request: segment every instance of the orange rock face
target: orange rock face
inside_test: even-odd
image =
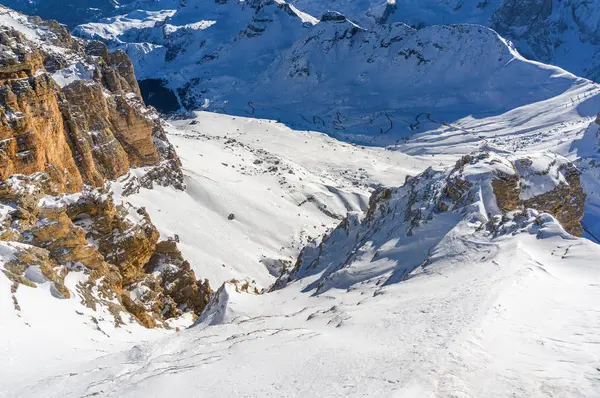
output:
[[[39,29],[46,30],[48,45],[30,40],[13,28],[0,26],[0,45],[2,52],[0,59],[0,180],[14,174],[30,174],[36,172],[46,172],[63,192],[77,192],[86,184],[98,187],[127,173],[131,167],[155,165],[168,158],[159,152],[152,137],[166,141],[157,115],[143,104],[131,62],[123,52],[109,53],[105,45],[98,42],[85,43],[72,37],[61,24],[31,19]]]
[[[63,120],[59,107],[56,94],[56,85],[47,74],[41,76],[6,80],[0,87],[0,152],[0,178],[4,179],[15,173],[28,174],[38,171],[46,171],[64,190],[73,191],[80,189],[83,182],[67,141]]]
[[[56,186],[44,172],[27,176],[13,176],[0,184],[0,246],[7,243],[18,245],[14,260],[0,266],[0,270],[12,283],[12,289],[37,287],[36,280],[28,279],[26,271],[32,267],[38,267],[44,278],[52,283],[55,298],[79,297],[88,307],[106,306],[114,316],[116,325],[122,323],[122,314],[130,314],[138,322],[147,327],[168,326],[168,320],[189,313],[198,316],[206,306],[212,291],[208,282],[196,279],[196,275],[177,247],[177,237],[159,242],[158,231],[143,208],[136,208],[128,204],[115,204],[109,192],[88,189],[81,193],[59,194]],[[64,279],[71,272],[82,272],[81,280],[73,291],[65,286]]]
[[[198,281],[188,262],[184,260],[174,241],[159,242],[159,233],[144,209],[116,203],[104,188],[105,183],[128,173],[131,167],[150,166],[143,175],[128,180],[127,190],[132,193],[143,187],[151,189],[154,183],[184,189],[183,176],[176,153],[168,141],[155,111],[144,106],[130,59],[123,52],[109,53],[105,45],[99,42],[84,42],[71,36],[61,24],[13,15],[15,23],[24,25],[23,33],[0,22],[0,211],[0,245],[14,253],[14,259],[0,266],[3,275],[12,281],[12,293],[22,286],[35,289],[40,280],[51,283],[54,298],[77,297],[90,308],[107,307],[118,325],[127,314],[146,327],[168,326],[168,320],[189,312],[198,315],[204,308],[212,291],[207,281]],[[82,278],[75,289],[65,287],[64,279],[71,272],[82,272]],[[38,277],[31,279],[27,277],[29,269],[35,269]],[[15,310],[20,311],[17,299],[13,295]],[[7,10],[0,5],[0,13],[6,16]]]

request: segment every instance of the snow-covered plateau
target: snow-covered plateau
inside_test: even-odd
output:
[[[564,40],[547,59],[536,55],[568,13],[579,32],[597,33],[592,17],[596,2],[470,0],[376,1],[259,0],[175,1],[86,2],[74,33],[85,40],[98,39],[130,55],[146,101],[169,108],[163,119],[148,111],[165,134],[158,145],[173,145],[183,180],[146,183],[157,165],[134,167],[93,191],[38,196],[24,176],[10,176],[0,186],[0,397],[299,397],[600,397],[600,86],[580,63],[597,44],[592,34],[580,46]],[[68,268],[59,287],[33,259],[14,276],[23,252],[36,240],[25,233],[19,242],[6,232],[21,225],[4,225],[17,213],[23,213],[10,190],[28,193],[40,211],[68,208],[88,194],[101,206],[110,198],[123,206],[123,218],[134,225],[151,219],[163,242],[173,242],[195,275],[208,280],[213,289],[201,314],[183,310],[150,328],[143,327],[139,313],[120,311],[116,300],[90,306],[89,296],[102,296],[97,283],[89,292],[81,287],[88,279],[84,266]],[[37,21],[0,7],[0,28],[17,31],[44,51],[59,52],[66,61],[71,53],[47,42]],[[58,91],[95,81],[91,54],[46,73]],[[0,85],[33,77],[12,73],[19,44],[0,36]],[[25,116],[1,112],[0,141]],[[545,35],[525,58],[520,52],[536,35],[524,35],[523,25]],[[79,213],[74,222],[81,235],[99,221]],[[148,295],[151,288],[141,283],[124,293],[134,301]],[[578,54],[572,67],[554,61],[567,48]],[[164,261],[148,273],[156,278],[174,265]],[[42,11],[46,0],[39,0],[18,7]],[[40,217],[31,230],[55,221]],[[86,245],[100,246],[88,232]],[[548,31],[537,30],[536,24],[552,25]],[[564,35],[576,35],[568,23]],[[545,19],[531,19],[541,9]]]

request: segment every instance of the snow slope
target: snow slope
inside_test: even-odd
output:
[[[27,305],[26,318],[17,318],[6,295],[0,330],[5,358],[0,391],[8,396],[73,394],[137,395],[147,391],[160,396],[173,391],[172,377],[182,393],[201,387],[208,397],[225,393],[236,395],[379,395],[397,390],[419,396],[447,396],[459,390],[465,396],[481,396],[483,390],[499,397],[515,390],[527,395],[593,396],[597,355],[594,343],[597,245],[568,237],[548,218],[543,240],[535,229],[494,239],[481,235],[453,213],[425,227],[414,246],[409,240],[382,242],[383,253],[392,254],[400,266],[381,255],[376,267],[368,262],[357,267],[358,279],[342,277],[316,298],[314,286],[327,275],[322,271],[297,280],[280,291],[258,296],[239,292],[230,284],[199,326],[152,344],[167,332],[127,328],[115,329],[74,300],[61,300],[58,308],[45,289],[19,289],[19,303]],[[485,118],[465,117],[449,124],[422,117],[413,137],[389,148],[367,147],[341,142],[318,132],[292,130],[273,121],[199,112],[195,119],[172,120],[167,132],[182,159],[188,190],[184,192],[158,186],[121,199],[146,208],[164,236],[180,235],[180,248],[198,274],[208,277],[214,286],[231,279],[246,280],[261,290],[294,265],[296,255],[310,238],[317,238],[340,221],[347,211],[367,210],[369,193],[380,186],[401,186],[408,174],[414,176],[429,166],[439,169],[452,165],[463,154],[480,150],[519,156],[554,151],[581,163],[587,196],[585,225],[595,231],[598,218],[597,126],[594,111],[599,108],[598,87],[583,81],[560,96]],[[435,254],[433,263],[404,281],[380,287],[398,269],[410,269],[421,264],[427,255]],[[112,184],[118,196],[129,179]],[[115,352],[121,352],[86,365],[81,363]],[[77,336],[64,340],[64,327]],[[91,317],[100,320],[99,332]]]
[[[52,282],[46,278],[38,266],[30,266],[24,274],[32,286],[22,285],[15,289],[15,284],[4,274],[6,263],[13,259],[15,251],[29,246],[14,242],[0,242],[0,317],[0,380],[0,396],[11,396],[19,386],[25,386],[38,380],[55,374],[57,367],[67,366],[76,367],[84,358],[87,360],[128,349],[135,344],[173,334],[175,330],[157,329],[146,329],[136,322],[130,314],[120,313],[123,323],[116,326],[114,314],[104,305],[96,305],[93,309],[85,305],[84,293],[78,288],[80,283],[85,283],[89,278],[89,273],[71,271],[65,279],[65,286],[71,293],[70,297],[66,298],[56,291]],[[171,327],[185,327],[193,322],[190,315],[173,321]]]
[[[232,279],[247,281],[259,290],[269,287],[286,266],[290,267],[303,246],[337,224],[349,210],[360,210],[366,207],[370,191],[381,184],[392,185],[401,183],[407,174],[417,174],[426,162],[380,148],[366,148],[336,141],[325,135],[314,132],[294,131],[272,121],[240,118],[200,112],[195,120],[175,120],[167,128],[171,142],[175,145],[182,161],[187,185],[186,192],[157,186],[126,197],[120,196],[133,178],[144,174],[144,169],[132,170],[131,175],[112,185],[116,198],[145,207],[165,238],[177,234],[180,238],[179,246],[187,260],[215,286]],[[51,376],[63,368],[75,369],[83,362],[172,334],[175,330],[146,330],[130,318],[123,318],[125,324],[116,328],[113,316],[103,307],[87,308],[77,287],[79,272],[70,272],[65,283],[72,295],[69,299],[56,299],[52,293],[52,284],[31,270],[31,276],[37,288],[22,285],[15,294],[20,310],[14,309],[12,283],[0,273],[0,375],[0,396],[14,396],[19,389]],[[0,243],[0,271],[11,256],[11,244]],[[192,319],[179,319],[172,327],[186,327]]]
[[[287,4],[250,2],[241,5],[234,1],[168,11],[131,13],[90,28],[130,51],[139,51],[138,65],[146,77],[165,78],[185,101],[230,115],[198,111],[193,119],[171,120],[167,131],[181,158],[188,189],[184,192],[162,187],[125,195],[140,169],[111,185],[117,198],[145,207],[164,236],[179,235],[181,250],[199,275],[209,278],[213,286],[236,279],[223,285],[195,326],[179,333],[144,330],[134,324],[118,329],[74,299],[53,301],[49,285],[40,279],[38,289],[18,289],[19,302],[24,308],[18,316],[9,297],[10,285],[0,277],[0,358],[0,396],[173,396],[387,396],[443,397],[458,396],[597,396],[599,381],[598,301],[600,293],[599,249],[592,236],[600,236],[598,126],[594,121],[600,106],[600,87],[558,68],[527,61],[492,30],[475,25],[435,26],[416,30],[404,24],[389,24],[367,31],[337,13],[327,13],[319,23]],[[570,237],[552,216],[531,211],[502,217],[489,187],[489,167],[510,171],[512,158],[533,158],[523,198],[544,192],[562,181],[550,160],[566,158],[579,164],[587,197],[584,222],[589,240]],[[417,202],[411,201],[409,187],[395,189],[396,212],[381,213],[372,225],[362,224],[359,243],[341,227],[321,241],[349,213],[353,228],[369,216],[369,196],[376,188],[401,186],[407,178],[432,167],[416,181],[440,183],[460,156],[475,151],[491,152],[491,162],[467,173],[476,191],[464,205],[442,213],[423,188]],[[11,249],[0,245],[0,263],[8,261]],[[270,286],[280,276],[276,291],[253,295]],[[552,173],[540,179],[536,172],[549,166]],[[296,256],[307,244],[295,273]]]
[[[318,265],[313,274],[306,274],[279,291],[260,296],[241,292],[233,285],[225,285],[215,296],[206,314],[193,328],[158,342],[138,345],[130,350],[79,365],[76,370],[58,369],[55,376],[14,391],[17,396],[86,396],[186,395],[193,391],[200,396],[407,396],[411,397],[490,396],[595,396],[598,390],[599,343],[596,331],[600,326],[595,303],[600,297],[600,271],[597,265],[598,245],[567,235],[551,216],[532,212],[511,215],[495,233],[480,225],[487,217],[477,199],[458,212],[450,212],[454,220],[428,254],[428,262],[397,280],[392,270],[317,292],[311,286],[325,274]],[[413,229],[415,242],[430,233],[440,214]],[[402,257],[390,257],[395,235],[388,235],[391,240],[388,251],[381,254],[379,262],[392,261],[402,267]],[[373,231],[380,234],[396,223],[381,212],[383,227]],[[354,265],[355,271],[372,272],[369,261]],[[323,250],[337,250],[328,241]]]
[[[249,396],[377,396],[395,394],[402,396],[573,396],[592,397],[598,389],[598,319],[594,304],[599,297],[600,271],[597,266],[598,246],[588,240],[569,237],[551,216],[531,214],[508,224],[495,236],[480,225],[496,213],[488,190],[479,203],[465,207],[466,211],[438,214],[413,230],[413,237],[407,237],[404,225],[385,214],[375,231],[382,241],[368,245],[353,255],[358,261],[332,272],[325,264],[291,279],[285,288],[263,295],[246,294],[237,285],[225,284],[195,327],[155,342],[138,342],[134,348],[85,363],[96,355],[85,354],[79,364],[59,364],[48,378],[43,372],[26,389],[12,383],[5,387],[10,396],[80,396],[90,394],[121,396],[184,394],[197,390],[200,396],[244,395]],[[260,255],[292,261],[296,246],[288,234],[321,222],[338,223],[318,210],[315,202],[305,210],[268,169],[278,157],[280,168],[291,168],[305,183],[292,180],[298,192],[314,194],[331,209],[345,210],[336,201],[368,190],[354,181],[400,186],[406,174],[414,175],[427,163],[441,169],[472,149],[488,149],[500,154],[542,153],[547,147],[561,151],[597,131],[591,116],[583,116],[588,106],[596,107],[596,99],[584,84],[573,98],[561,98],[569,107],[554,102],[533,105],[485,120],[464,119],[459,126],[439,126],[439,130],[420,134],[403,144],[403,149],[416,155],[412,160],[404,154],[346,144],[314,132],[293,131],[275,122],[199,112],[194,120],[173,121],[169,136],[180,152],[189,186],[195,187],[180,197],[168,190],[142,191],[125,199],[146,207],[164,234],[180,233],[182,251],[202,275],[221,281],[249,274],[262,287],[268,278]],[[323,252],[335,261],[343,261],[353,245],[327,245]],[[342,193],[330,198],[318,195],[323,186],[335,182]],[[226,218],[232,207],[245,209],[231,221]],[[215,268],[210,256],[227,263],[225,269]],[[481,130],[481,138],[465,130],[476,124]],[[308,217],[293,222],[297,209]],[[277,207],[277,217],[263,216]],[[502,157],[491,165],[503,167]],[[344,170],[362,171],[347,176]],[[275,249],[287,245],[283,255]],[[252,200],[259,191],[260,204]],[[474,183],[482,178],[472,173]]]
[[[173,121],[168,130],[170,140],[175,146],[182,161],[187,187],[185,192],[159,187],[123,198],[133,204],[145,207],[164,236],[180,235],[179,247],[195,269],[217,286],[230,279],[254,280],[260,290],[272,284],[284,265],[291,266],[300,250],[305,244],[339,223],[348,211],[365,210],[371,190],[381,185],[396,185],[402,183],[407,175],[419,173],[426,163],[397,152],[379,148],[367,148],[340,142],[317,132],[295,131],[273,121],[233,117],[200,111],[194,120]],[[118,195],[128,181],[127,176],[112,187]]]
[[[583,80],[576,80],[576,84],[564,93],[547,100],[526,105],[498,115],[477,118],[469,116],[451,122],[438,119],[437,114],[419,116],[413,123],[412,137],[385,148],[361,146],[342,142],[317,132],[294,130],[274,121],[237,117],[204,112],[197,113],[194,120],[171,121],[170,137],[183,160],[188,186],[197,188],[181,194],[165,188],[161,194],[167,202],[157,201],[155,191],[144,191],[141,196],[132,195],[125,200],[146,207],[165,235],[179,234],[184,252],[201,275],[206,275],[216,285],[228,279],[251,277],[262,287],[268,287],[279,271],[266,269],[264,264],[292,264],[298,252],[311,237],[315,238],[340,221],[347,211],[365,210],[370,192],[377,187],[402,185],[407,175],[415,175],[429,166],[440,168],[452,165],[462,156],[475,151],[488,150],[521,158],[535,155],[544,165],[557,154],[578,163],[583,172],[582,184],[587,193],[584,225],[589,234],[600,236],[600,221],[598,152],[596,113],[600,106],[600,87]],[[555,182],[532,177],[529,190],[538,194],[556,186]],[[168,203],[184,200],[188,203],[176,212]],[[228,242],[236,242],[240,252],[224,250]],[[191,210],[199,225],[190,225],[187,216]],[[203,224],[220,226],[202,231]],[[233,222],[226,219],[232,212],[236,218]],[[271,213],[277,208],[277,217],[264,216]]]
[[[39,307],[46,297],[32,297],[27,320],[11,316],[10,300],[3,300],[1,335],[5,359],[0,393],[9,396],[123,396],[188,394],[195,390],[199,396],[245,395],[250,396],[377,396],[395,394],[403,396],[572,396],[593,397],[598,389],[597,301],[599,297],[600,273],[597,267],[598,245],[568,236],[552,217],[531,214],[496,237],[478,227],[492,207],[487,204],[468,207],[469,211],[439,215],[414,230],[413,238],[406,237],[403,225],[384,217],[378,256],[368,245],[361,261],[333,273],[321,268],[292,279],[285,288],[262,296],[243,292],[238,283],[223,286],[196,327],[164,337],[165,332],[101,328],[111,339],[82,321],[75,302],[67,301],[63,309]],[[485,119],[464,118],[455,125],[426,124],[425,130],[396,148],[363,147],[341,142],[316,132],[294,131],[276,122],[200,112],[194,120],[173,120],[168,132],[182,159],[189,191],[178,194],[169,188],[144,189],[123,199],[146,208],[164,235],[180,234],[180,248],[199,273],[208,276],[213,284],[234,278],[250,280],[251,286],[267,287],[283,269],[276,259],[288,261],[288,271],[308,234],[315,237],[340,221],[322,212],[324,204],[332,214],[344,215],[346,210],[366,210],[368,193],[378,185],[401,186],[406,175],[416,175],[429,164],[440,170],[473,149],[492,150],[499,154],[543,153],[544,148],[564,152],[574,160],[585,154],[592,156],[597,130],[590,110],[598,107],[597,96],[586,83],[561,96]],[[67,325],[73,336],[65,340],[63,328],[41,330],[47,317],[49,325]],[[25,294],[48,292],[38,289],[19,289],[19,302],[28,303]],[[326,249],[338,262],[350,245],[338,250]],[[118,195],[127,180],[112,185]],[[311,195],[316,199],[297,206]]]
[[[185,192],[157,186],[152,190],[142,188],[140,192],[120,199],[145,207],[164,237],[180,235],[179,247],[187,260],[215,286],[232,279],[247,281],[259,290],[270,286],[285,266],[290,267],[301,248],[309,241],[336,225],[348,210],[365,209],[370,192],[381,184],[392,185],[401,183],[407,174],[417,174],[426,163],[400,153],[378,148],[366,148],[336,141],[325,135],[314,132],[294,131],[272,121],[230,117],[211,113],[199,113],[196,120],[173,121],[167,131],[181,158],[188,188]],[[52,295],[50,282],[32,275],[38,287],[21,286],[15,294],[20,310],[16,312],[12,298],[11,283],[4,275],[0,275],[0,355],[0,396],[14,396],[20,389],[52,376],[63,368],[74,374],[82,362],[128,349],[135,345],[175,334],[175,330],[146,330],[131,319],[124,319],[125,324],[115,328],[114,317],[99,306],[94,310],[85,306],[76,288],[78,272],[70,272],[65,284],[72,293],[71,298],[59,300]],[[142,168],[112,186],[117,200],[133,176],[145,174]],[[10,258],[10,247],[0,243],[0,270]],[[171,327],[184,327],[191,323],[191,319],[181,319]],[[71,387],[62,387],[66,394]]]

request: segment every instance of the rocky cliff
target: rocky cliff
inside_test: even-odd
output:
[[[306,288],[319,293],[333,287],[345,288],[391,272],[391,276],[380,283],[392,283],[400,281],[416,268],[426,263],[431,250],[446,239],[455,239],[453,231],[464,230],[481,235],[481,244],[495,247],[496,241],[508,235],[531,233],[541,236],[552,231],[569,239],[569,234],[581,236],[583,232],[580,223],[583,216],[585,194],[580,184],[580,173],[568,160],[552,153],[544,153],[510,160],[493,152],[482,152],[464,156],[450,170],[436,171],[429,169],[417,176],[408,178],[404,186],[397,188],[381,188],[371,196],[368,210],[364,213],[352,213],[333,231],[319,242],[315,241],[301,252],[295,267],[279,278],[272,289],[278,289],[290,281],[314,275],[320,276]],[[540,228],[548,223],[552,224],[552,229]]]
[[[113,316],[116,326],[131,320],[148,327],[168,326],[168,320],[189,312],[198,315],[204,309],[212,292],[207,281],[199,281],[178,249],[176,237],[160,241],[158,231],[143,208],[136,208],[126,203],[115,203],[105,186],[107,182],[124,175],[133,167],[144,167],[142,177],[129,179],[127,188],[129,193],[158,184],[184,189],[180,163],[162,128],[160,119],[154,110],[144,106],[130,59],[122,52],[110,53],[103,43],[74,39],[61,24],[26,17],[0,6],[0,164],[0,252],[9,258],[0,269],[12,283],[14,310],[20,311],[19,301],[14,293],[21,288],[35,288],[49,285],[51,295],[58,299],[74,299],[95,310],[101,307]]]
[[[0,14],[11,22],[0,25],[0,43],[2,56],[0,62],[0,178],[4,179],[15,173],[28,174],[39,171],[45,172],[58,184],[61,191],[76,192],[85,184],[100,187],[108,180],[114,179],[127,173],[130,167],[152,166],[165,162],[178,170],[178,161],[174,151],[166,139],[157,114],[143,104],[130,60],[123,52],[109,53],[105,45],[98,42],[84,42],[71,36],[64,26],[53,22],[45,22],[35,18],[28,18],[1,7]],[[174,185],[182,185],[180,176]]]

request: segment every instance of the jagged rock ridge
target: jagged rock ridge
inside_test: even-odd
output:
[[[399,282],[417,267],[426,265],[429,253],[446,239],[452,239],[452,230],[462,223],[475,232],[490,240],[509,234],[528,233],[542,234],[541,225],[555,219],[553,230],[566,236],[570,233],[581,237],[582,231],[580,224],[583,214],[585,195],[579,181],[580,174],[572,163],[557,155],[550,153],[521,158],[511,161],[490,151],[462,157],[450,171],[435,171],[431,168],[416,177],[409,177],[401,188],[382,188],[372,195],[368,210],[364,213],[352,213],[333,231],[319,242],[315,241],[302,251],[295,266],[277,281],[272,289],[278,289],[291,281],[314,275],[320,275],[307,289],[320,293],[332,287],[343,288],[383,275],[390,275],[383,283]],[[568,232],[558,225],[559,221]]]

